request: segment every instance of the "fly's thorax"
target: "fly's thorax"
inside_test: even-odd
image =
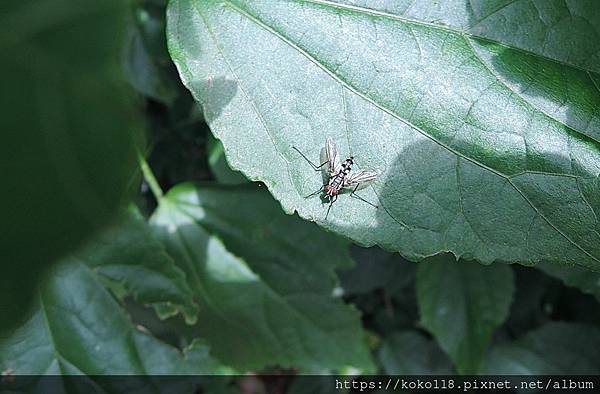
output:
[[[344,181],[345,179],[351,171],[353,163],[353,157],[350,157],[343,162],[338,172],[331,176],[328,183],[324,188],[325,193],[330,196],[335,196],[339,194],[344,185]]]
[[[347,175],[345,171],[344,170],[340,170],[334,177],[330,178],[328,185],[330,188],[334,188],[338,191],[342,188],[344,181],[345,176]]]

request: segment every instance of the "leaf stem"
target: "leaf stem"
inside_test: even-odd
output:
[[[137,152],[138,160],[144,179],[148,184],[152,193],[157,201],[158,203],[162,199],[164,195],[163,191],[160,186],[150,167],[143,154],[138,150]]]

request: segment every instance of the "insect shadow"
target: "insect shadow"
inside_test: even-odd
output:
[[[330,138],[327,138],[325,146],[321,153],[321,163],[318,165],[308,158],[304,153],[294,146],[292,148],[298,152],[311,166],[314,170],[321,173],[323,177],[323,186],[304,198],[308,198],[321,193],[321,201],[330,203],[325,216],[326,221],[334,201],[337,201],[338,196],[343,193],[345,189],[352,190],[349,196],[358,199],[378,209],[377,205],[365,199],[356,193],[360,186],[364,187],[378,176],[378,172],[373,170],[359,170],[353,171],[352,166],[356,163],[352,155],[342,163],[339,158],[335,144]]]

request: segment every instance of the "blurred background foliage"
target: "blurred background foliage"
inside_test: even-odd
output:
[[[0,331],[21,320],[34,296],[35,287],[52,261],[76,247],[109,222],[123,203],[129,200],[140,178],[136,171],[135,145],[142,142],[140,115],[134,109],[133,92],[123,84],[119,53],[129,11],[119,0],[100,2],[86,1],[74,3],[67,1],[6,1],[0,6],[3,31],[0,41],[3,57],[0,67],[2,82],[0,93],[2,141],[0,150],[3,191],[0,195],[0,213],[3,229],[0,239],[0,252],[3,262],[0,286],[2,293],[0,300]]]
[[[415,264],[382,249],[358,247],[296,217],[286,215],[261,185],[252,184],[228,167],[220,142],[211,136],[200,109],[181,82],[167,52],[165,38],[165,0],[137,0],[122,8],[121,2],[107,2],[95,12],[67,15],[55,10],[57,24],[38,29],[56,29],[56,35],[44,34],[39,40],[33,27],[24,41],[9,37],[0,41],[0,46],[14,54],[1,66],[10,78],[0,94],[8,143],[2,145],[4,179],[2,257],[2,336],[0,340],[0,369],[3,374],[80,373],[86,374],[253,373],[230,381],[201,382],[206,392],[314,392],[315,388],[298,386],[291,375],[276,379],[272,375],[303,373],[473,374],[482,373],[561,374],[600,373],[600,314],[598,274],[542,265],[537,268],[506,265],[484,266],[443,255]],[[60,54],[76,45],[80,36],[94,36],[96,52],[80,48],[80,59]],[[37,291],[34,287],[46,267],[60,256],[60,262]],[[95,377],[88,386],[123,392],[133,387],[116,387]],[[149,169],[143,182],[136,160],[136,147],[142,151]],[[27,13],[32,1],[8,7],[8,11]],[[116,60],[136,98],[124,86],[115,69]],[[140,377],[133,388],[142,389],[155,383]],[[147,132],[145,145],[137,132],[141,122]],[[127,28],[121,36],[114,29],[119,20]],[[130,202],[130,210],[116,214],[124,202]],[[92,234],[97,234],[83,247],[77,247]],[[82,173],[60,171],[71,166]],[[34,298],[33,308],[24,308]]]

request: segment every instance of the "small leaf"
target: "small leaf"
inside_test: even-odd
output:
[[[350,365],[370,372],[373,368],[357,312],[332,296],[335,279],[334,269],[352,264],[348,254],[348,243],[321,231],[316,226],[284,214],[266,192],[255,185],[228,187],[180,185],[169,192],[153,216],[153,222],[170,255],[186,274],[200,308],[199,322],[192,328],[194,335],[206,338],[214,354],[228,364],[243,370],[262,368],[268,366],[299,367],[309,371],[329,371]]]
[[[462,258],[488,263],[497,261],[530,265],[543,261],[600,270],[600,228],[596,212],[600,212],[600,104],[598,64],[600,15],[592,2],[546,2],[538,9],[530,2],[476,2],[460,0],[445,4],[436,0],[424,0],[408,6],[408,2],[387,2],[303,0],[172,0],[168,9],[167,30],[169,50],[182,80],[202,106],[213,134],[223,143],[228,162],[249,179],[263,181],[288,214],[296,211],[300,216],[366,246],[377,244],[415,261],[447,250]],[[327,136],[334,140],[342,157],[354,155],[360,168],[380,170],[380,176],[360,194],[369,201],[378,201],[379,209],[342,194],[325,222],[325,208],[319,198],[303,198],[323,185],[321,178],[292,147],[296,147],[315,162]]]
[[[172,64],[169,60],[166,48],[164,21],[161,14],[155,15],[151,7],[139,7],[134,16],[135,20],[127,38],[126,47],[124,51],[123,67],[129,81],[136,90],[143,95],[150,97],[167,105],[172,105],[177,95],[171,71]]]
[[[392,375],[449,375],[453,374],[453,369],[450,361],[436,343],[427,339],[421,334],[415,331],[404,331],[394,333],[384,340],[378,353],[378,358],[385,374]]]
[[[0,339],[0,370],[12,370],[16,374],[38,375],[47,374],[83,374],[87,375],[120,374],[144,375],[149,374],[193,374],[210,373],[215,366],[205,347],[195,342],[184,354],[135,328],[120,307],[98,281],[90,269],[77,260],[70,260],[55,271],[41,291],[39,309],[27,323],[9,336]],[[113,386],[117,383],[109,379],[97,380],[96,384],[108,392],[127,392],[135,386],[139,389],[152,383],[142,376],[125,381],[132,387]]]
[[[596,327],[573,323],[551,322],[539,329],[531,332],[524,337],[511,343],[500,344],[494,347],[487,358],[484,371],[485,374],[496,375],[514,374],[519,375],[598,375],[600,371],[600,355],[597,350],[600,346],[600,331]]]
[[[193,293],[186,281],[185,274],[175,264],[162,245],[154,236],[153,232],[144,220],[133,214],[129,214],[118,223],[93,240],[85,249],[77,254],[88,265],[104,276],[124,286],[125,290],[139,302],[146,304],[167,304],[183,313],[188,321],[192,322],[196,321],[197,307],[193,302]]]
[[[417,272],[417,295],[422,325],[433,334],[440,345],[452,359],[459,373],[464,374],[477,374],[494,330],[507,319],[514,289],[513,275],[510,267],[505,265],[484,266],[474,263],[454,260],[451,256],[441,254],[419,264]]]

